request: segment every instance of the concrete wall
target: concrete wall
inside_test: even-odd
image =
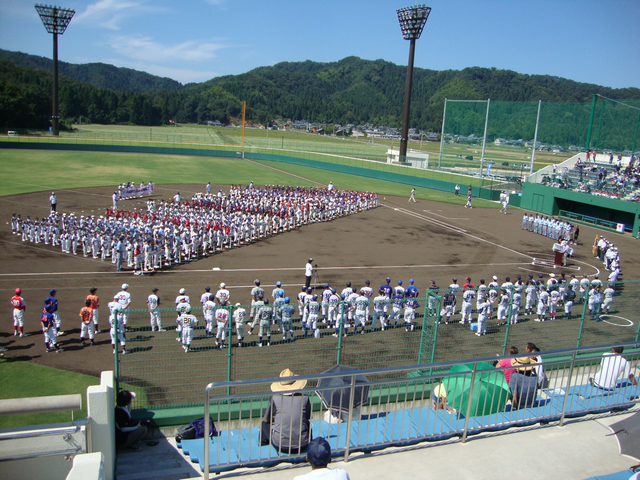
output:
[[[105,480],[104,456],[100,452],[78,455],[74,458],[72,468],[66,480]]]
[[[106,372],[102,372],[100,385],[94,386],[90,386],[87,390],[87,399],[88,419],[90,427],[89,443],[88,448],[88,452],[101,452],[103,456],[105,480],[113,480],[115,469],[115,427],[114,410],[115,406],[114,401],[114,379],[112,370]]]

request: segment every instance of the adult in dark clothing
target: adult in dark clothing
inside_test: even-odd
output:
[[[131,419],[131,404],[133,397],[134,399],[136,394],[127,390],[123,390],[118,393],[116,400],[117,405],[115,409],[116,437],[116,444],[132,450],[138,450],[141,448],[136,445],[147,433],[147,427],[143,425],[139,421]]]
[[[310,428],[311,404],[308,396],[296,391],[304,388],[307,380],[296,380],[292,370],[286,369],[279,373],[283,380],[272,383],[271,388],[276,394],[271,397],[262,423],[261,434],[261,445],[271,444],[279,451],[284,453],[295,454],[304,450],[310,442],[311,433]]]
[[[525,408],[534,406],[537,396],[537,379],[535,371],[535,361],[530,357],[521,357],[512,359],[511,365],[517,369],[510,377],[509,385],[512,395],[512,405],[514,409]]]

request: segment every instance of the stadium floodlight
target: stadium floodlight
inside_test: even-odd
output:
[[[57,36],[64,34],[71,20],[75,13],[75,10],[46,5],[36,4],[35,7],[48,33],[53,34],[53,71],[52,94],[52,134],[56,136],[59,135],[58,89],[58,41]]]
[[[409,124],[412,81],[415,49],[415,41],[420,38],[424,27],[431,11],[431,8],[424,5],[414,5],[416,6],[397,9],[397,14],[403,38],[410,41],[410,48],[407,75],[402,126],[399,158],[406,160]]]

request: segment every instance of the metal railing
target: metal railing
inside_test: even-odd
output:
[[[269,406],[273,394],[268,387],[284,379],[278,378],[209,383],[204,390],[204,418],[212,417],[218,430],[218,436],[204,442],[204,448],[197,451],[205,479],[211,471],[218,472],[244,466],[266,466],[284,462],[302,462],[307,441],[316,436],[325,437],[330,443],[333,456],[342,456],[346,462],[351,452],[359,451],[367,452],[392,446],[409,445],[425,441],[438,441],[459,437],[463,443],[469,435],[515,427],[555,422],[561,427],[567,418],[632,408],[640,403],[640,388],[628,373],[637,373],[640,356],[640,343],[625,343],[549,351],[543,353],[523,352],[513,355],[400,367],[298,376],[294,379],[306,382],[306,387],[295,391],[296,395],[309,398],[311,414],[301,420],[309,422],[310,434],[294,445],[294,453],[283,453],[283,449],[261,444],[259,437],[263,420],[273,418]],[[610,368],[602,368],[608,362],[618,362],[613,375],[606,375]],[[365,376],[368,391],[365,399],[360,376]],[[613,346],[627,348],[622,355],[612,353]],[[280,403],[283,408],[295,408],[293,401]],[[209,438],[209,423],[205,422],[205,439]],[[328,380],[340,380],[342,386],[336,386]],[[268,439],[274,443],[275,433]],[[275,395],[294,393],[283,391]]]
[[[2,449],[5,454],[0,457],[1,462],[49,456],[64,456],[67,460],[79,453],[86,451],[89,423],[85,420],[81,420],[77,425],[73,420],[73,410],[79,410],[82,406],[82,397],[78,394],[51,396],[32,398],[10,399],[0,401],[0,415],[11,415],[71,410],[71,425],[60,427],[44,427],[31,430],[11,431],[0,433],[0,442],[5,442]],[[60,445],[67,445],[72,448],[55,448]],[[54,437],[47,439],[42,437]]]

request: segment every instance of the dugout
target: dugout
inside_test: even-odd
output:
[[[530,210],[546,215],[559,215],[561,210],[571,218],[577,218],[586,216],[617,224],[621,223],[625,225],[625,231],[632,231],[633,235],[637,236],[640,225],[640,203],[626,201],[604,197],[532,183],[525,183],[523,186],[520,207],[526,210]]]

